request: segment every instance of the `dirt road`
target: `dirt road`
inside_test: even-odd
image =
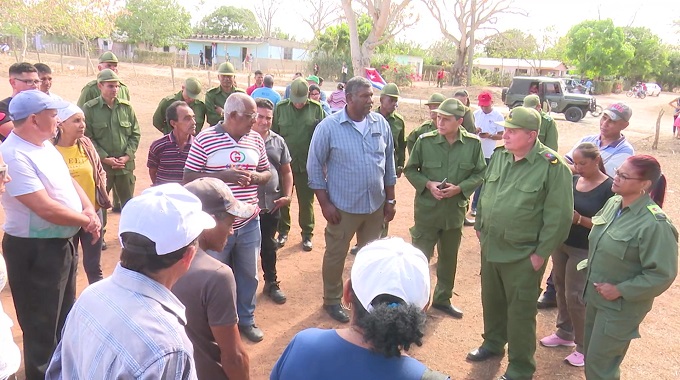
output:
[[[300,330],[310,327],[332,328],[340,326],[326,316],[321,308],[322,298],[321,265],[324,247],[323,232],[325,222],[317,205],[313,252],[302,252],[298,226],[294,224],[289,242],[279,253],[278,268],[282,288],[288,296],[288,302],[280,307],[259,294],[255,320],[265,333],[265,340],[257,344],[246,342],[251,359],[251,376],[255,379],[267,379],[273,365],[292,336]],[[454,320],[437,311],[430,311],[425,346],[410,351],[412,355],[436,370],[448,373],[453,379],[485,380],[496,378],[504,373],[507,359],[472,365],[464,360],[466,353],[481,344],[482,310],[480,302],[479,247],[472,229],[466,227],[460,252],[457,280],[453,302],[465,311],[464,320]],[[641,327],[642,338],[633,342],[622,367],[623,379],[670,379],[680,377],[680,340],[676,338],[680,312],[680,284],[677,280],[669,290],[658,298],[654,308]],[[673,122],[666,104],[675,97],[664,93],[659,98],[631,99],[621,95],[598,97],[598,102],[604,106],[615,101],[626,101],[634,110],[631,125],[625,133],[639,152],[651,154],[658,158],[669,180],[669,192],[665,209],[672,219],[680,221],[680,203],[675,195],[680,181],[680,166],[675,162],[680,143],[671,136],[670,127]],[[173,92],[168,68],[138,65],[120,64],[120,75],[130,89],[133,106],[142,125],[142,139],[137,156],[137,194],[150,185],[145,168],[145,160],[150,143],[161,135],[151,125],[152,115],[160,99]],[[536,356],[537,366],[536,379],[584,379],[583,370],[566,365],[561,360],[569,353],[569,349],[550,349],[539,347]],[[397,214],[389,233],[409,240],[408,229],[413,223],[413,189],[405,178],[400,178],[397,185]],[[588,116],[579,123],[571,123],[558,116],[560,153],[567,152],[581,136],[598,133],[599,119]],[[76,100],[83,85],[93,78],[84,77],[84,69],[80,67],[69,70],[68,63],[64,72],[55,72],[53,91],[68,100]],[[104,275],[109,275],[118,260],[119,248],[116,236],[118,216],[114,214],[109,221],[109,233],[106,237],[109,248],[103,255]],[[403,103],[399,109],[406,117],[408,130],[413,129],[428,115],[424,106]],[[419,84],[412,88],[402,89],[403,97],[426,100],[430,93],[438,90],[449,96],[453,94],[453,88],[436,89]],[[552,333],[557,312],[551,310],[538,312],[538,338]],[[650,151],[658,110],[665,107],[667,113],[662,120],[662,132],[658,150]],[[6,80],[9,58],[0,57],[0,94],[4,97],[12,93]],[[205,71],[175,70],[176,83],[181,83],[181,79],[192,74],[207,83],[208,75]],[[3,308],[16,321],[9,291],[5,289],[1,295]],[[87,285],[81,266],[78,287],[80,292]],[[21,331],[15,324],[14,331],[15,340],[21,345]],[[244,86],[248,79],[240,74],[237,82]],[[276,79],[278,85],[291,80],[287,77]],[[46,62],[59,71],[59,62]],[[351,266],[352,258],[348,257],[347,269]],[[435,259],[431,265],[434,280]],[[471,89],[473,96],[482,89]],[[213,72],[211,76],[214,86],[216,78]],[[326,89],[332,90],[333,84],[329,83]],[[490,89],[498,94],[500,89]],[[177,84],[174,91],[180,91]]]

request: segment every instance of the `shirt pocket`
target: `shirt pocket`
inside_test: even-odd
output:
[[[458,165],[459,173],[459,178],[467,178],[475,167],[475,164],[468,162],[462,162]]]
[[[96,123],[92,123],[92,128],[91,128],[94,139],[99,140],[106,138],[108,135],[109,128],[106,122],[100,122]]]
[[[513,195],[510,196],[513,200],[514,205],[518,208],[523,209],[533,210],[536,204],[539,197],[539,192],[541,188],[541,184],[534,183],[528,182],[519,182],[514,187],[515,191]]]
[[[121,128],[121,134],[125,135],[126,136],[130,136],[132,133],[132,123],[131,123],[127,121],[120,121],[119,124]]]
[[[442,166],[443,168],[442,162],[438,161],[424,161],[422,165],[422,173],[429,179],[433,181],[441,181],[447,177],[446,174],[442,172]]]
[[[371,133],[367,138],[367,143],[370,154],[371,153],[385,154],[385,151],[387,147],[384,137],[381,133]]]
[[[609,241],[605,248],[603,247],[608,254],[620,260],[633,261],[639,260],[639,244],[637,240],[630,232],[610,230],[606,232]]]

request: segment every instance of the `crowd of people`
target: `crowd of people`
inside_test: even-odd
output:
[[[206,91],[204,102],[198,99],[203,87],[197,78],[186,79],[180,92],[163,98],[153,116],[153,126],[164,135],[150,144],[146,166],[153,186],[135,196],[136,156],[142,134],[127,88],[118,75],[118,57],[109,51],[100,56],[98,77],[84,87],[76,105],[51,92],[51,69],[43,64],[16,63],[9,68],[12,96],[0,102],[0,188],[5,219],[0,266],[0,290],[8,279],[22,335],[26,379],[249,379],[251,362],[240,336],[257,343],[266,335],[255,321],[258,261],[264,277],[263,293],[278,305],[287,301],[276,266],[278,249],[286,245],[292,226],[290,205],[295,190],[302,251],[312,251],[315,227],[314,202],[318,202],[325,220],[322,273],[323,308],[329,317],[350,327],[336,330],[307,329],[296,334],[271,371],[271,379],[341,378],[444,379],[449,377],[404,354],[412,347],[422,345],[428,308],[460,320],[464,311],[452,304],[459,250],[465,225],[473,225],[481,247],[481,299],[484,327],[482,344],[467,354],[467,361],[479,362],[508,353],[508,365],[500,380],[525,380],[534,377],[536,345],[576,347],[564,361],[585,369],[586,379],[619,379],[619,367],[654,299],[669,287],[677,275],[677,231],[662,209],[666,182],[656,158],[637,154],[622,132],[629,124],[633,111],[623,103],[611,104],[602,115],[599,135],[586,136],[563,157],[557,153],[557,124],[541,107],[539,95],[530,95],[505,118],[494,107],[493,94],[482,91],[473,112],[469,93],[462,89],[450,97],[434,92],[426,102],[431,118],[407,134],[405,118],[397,112],[401,91],[393,82],[382,87],[376,108],[372,83],[360,76],[341,82],[327,100],[320,76],[297,74],[282,96],[273,90],[274,77],[256,70],[254,85],[245,90],[237,87],[235,67],[227,61],[218,67],[219,85]],[[402,174],[415,190],[415,213],[409,243],[387,234],[397,211],[395,185]],[[114,273],[104,279],[100,261],[106,242],[107,212],[120,212],[118,236],[123,249]],[[0,308],[0,380],[18,371],[20,353],[9,332],[11,321]],[[555,333],[537,340],[536,311],[552,296],[558,309]],[[79,250],[89,285],[76,301],[75,282]],[[552,267],[547,294],[540,295],[542,278],[551,257]],[[432,291],[428,264],[437,246],[436,280]],[[348,253],[356,255],[349,278],[342,281]]]

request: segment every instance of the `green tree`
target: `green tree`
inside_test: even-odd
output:
[[[566,55],[577,67],[581,75],[601,79],[606,76],[620,75],[627,61],[633,59],[635,48],[627,41],[623,28],[616,27],[611,19],[605,20],[590,20],[584,21],[572,27],[567,35],[569,39],[566,49]]]
[[[253,12],[248,9],[231,6],[221,6],[201,20],[195,29],[196,33],[200,34],[219,35],[228,35],[257,36],[261,36],[261,30],[256,17]]]
[[[191,32],[191,14],[174,0],[127,0],[125,10],[122,16],[117,20],[116,25],[121,35],[125,35],[130,43],[144,43],[147,47],[156,46],[166,46],[174,44],[180,39],[187,37]]]
[[[626,62],[623,69],[623,73],[627,78],[642,81],[658,75],[668,67],[668,54],[660,39],[657,35],[653,34],[651,30],[645,27],[625,27],[624,31],[627,41],[634,47],[634,58]]]
[[[314,56],[320,55],[341,57],[348,59],[351,57],[350,44],[350,33],[348,23],[344,22],[339,24],[328,27],[318,35],[316,44],[313,52]],[[359,42],[362,43],[367,39],[371,29],[371,19],[366,15],[362,13],[357,20],[357,27]]]
[[[658,83],[660,84],[665,91],[673,91],[675,88],[680,87],[680,49],[677,47],[669,46],[665,46],[665,49],[668,53],[668,65],[659,74],[656,78]]]
[[[486,42],[484,49],[488,57],[499,58],[528,58],[534,55],[537,47],[537,42],[534,36],[525,33],[518,29],[510,29],[492,36]]]

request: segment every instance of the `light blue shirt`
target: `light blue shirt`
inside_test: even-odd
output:
[[[76,302],[68,316],[61,341],[57,347],[46,373],[45,380],[66,379],[95,380],[122,379],[173,379],[190,380],[197,379],[193,357],[193,347],[184,330],[186,323],[184,306],[167,288],[143,274],[123,268],[119,263],[110,277],[86,288]]]
[[[622,134],[621,138],[606,146],[601,146],[601,139],[600,135],[590,135],[582,138],[564,157],[571,163],[573,163],[573,152],[581,143],[588,142],[592,143],[599,148],[601,157],[606,170],[606,174],[613,178],[615,173],[615,169],[621,166],[627,158],[635,154],[633,146],[628,141]]]
[[[275,106],[281,99],[280,94],[271,88],[265,87],[261,87],[254,90],[251,95],[252,99],[260,98],[265,98],[271,101]]]
[[[311,141],[307,164],[309,187],[316,190],[325,189],[335,207],[347,213],[360,214],[374,213],[385,201],[385,186],[395,186],[397,177],[395,168],[393,139],[389,124],[379,113],[371,112],[366,118],[366,126],[362,134],[347,114],[346,109],[323,119],[316,128]]]

